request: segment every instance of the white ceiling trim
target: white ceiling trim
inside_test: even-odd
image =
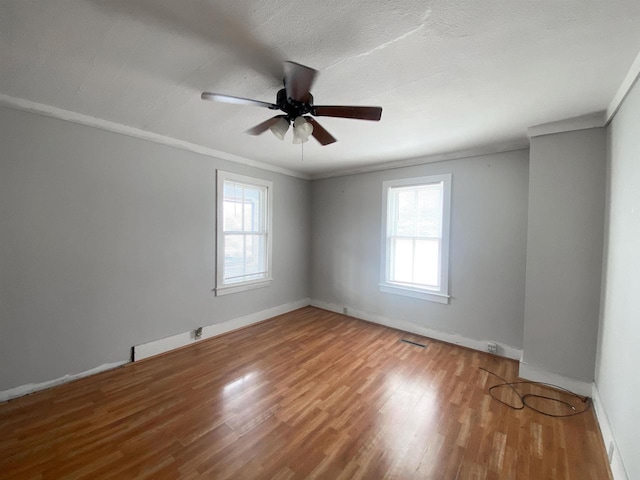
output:
[[[0,93],[0,105],[11,108],[67,121],[141,139],[175,148],[229,161],[248,166],[307,180],[336,177],[405,167],[450,160],[473,157],[525,149],[529,147],[528,140],[524,140],[500,144],[490,145],[462,151],[452,152],[404,160],[400,160],[375,164],[349,169],[341,169],[314,175],[308,175],[303,173],[271,165],[232,154],[140,129],[86,115],[40,103],[6,95]]]
[[[461,151],[432,155],[404,160],[394,161],[365,166],[349,169],[338,170],[317,174],[311,176],[312,180],[344,176],[400,168],[420,165],[444,161],[462,159],[528,149],[530,144],[527,139],[515,141],[483,146]]]
[[[236,155],[162,135],[136,128],[63,109],[23,99],[0,94],[0,105],[59,119],[145,140],[179,149],[196,153],[260,169],[308,180],[309,176],[303,173],[275,166]]]
[[[609,124],[619,109],[622,103],[634,85],[640,78],[640,51],[635,59],[608,107],[606,113],[606,124]]]
[[[545,135],[595,128],[606,126],[605,118],[606,112],[602,111],[548,123],[533,126],[528,128],[528,134],[529,138]]]

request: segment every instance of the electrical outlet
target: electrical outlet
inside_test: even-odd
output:
[[[497,352],[497,344],[494,342],[488,342],[487,345],[487,352],[494,354],[498,353]]]
[[[343,313],[344,315],[348,315],[348,309],[345,305],[343,308]]]
[[[202,333],[203,327],[199,327],[194,330],[195,338],[195,339],[199,339],[202,337]]]

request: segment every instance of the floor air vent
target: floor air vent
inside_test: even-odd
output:
[[[426,345],[419,343],[406,339],[402,339],[399,341],[409,344],[422,348],[426,348]]]

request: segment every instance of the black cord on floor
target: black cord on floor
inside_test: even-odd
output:
[[[526,407],[536,412],[546,416],[558,418],[574,416],[586,412],[590,407],[589,397],[582,397],[571,391],[559,386],[541,382],[527,381],[509,382],[502,377],[493,372],[483,367],[478,368],[498,378],[503,382],[490,387],[489,392],[493,399],[515,410],[521,410]],[[559,390],[581,401],[586,406],[582,409],[578,410],[569,402],[548,396],[535,394],[522,394],[516,389],[515,385],[522,385],[529,384],[545,388],[551,388]],[[574,411],[567,414],[552,414],[538,409],[527,403],[527,398],[539,398],[556,402],[567,406]],[[505,402],[496,397],[493,392],[493,389],[505,386],[511,388],[521,402],[521,406],[515,406]]]

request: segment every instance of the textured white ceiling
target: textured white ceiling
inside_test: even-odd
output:
[[[0,93],[126,125],[277,166],[310,174],[361,167],[377,163],[525,140],[528,126],[605,110],[640,48],[640,1],[564,0],[549,1],[511,0],[364,1],[270,0],[230,1],[120,0],[1,0],[0,5]],[[304,145],[304,162],[300,145],[291,144],[291,133],[283,143],[268,132],[256,138],[242,132],[274,114],[266,109],[201,101],[200,92],[205,90],[273,102],[280,83],[281,60],[293,60],[321,71],[312,91],[316,104],[378,105],[385,108],[380,123],[321,117],[320,122],[340,141],[324,148],[313,140]]]

